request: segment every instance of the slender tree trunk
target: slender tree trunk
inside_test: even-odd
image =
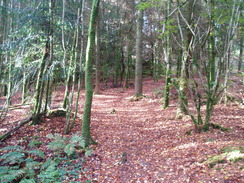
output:
[[[127,88],[129,87],[129,81],[131,73],[131,63],[132,47],[132,35],[131,30],[132,32],[132,26],[130,14],[132,7],[131,3],[129,1],[125,1],[126,5],[125,5],[128,10],[125,14],[125,30],[126,28],[125,35],[125,43],[124,56],[125,62],[124,60],[125,66],[125,75],[124,87]]]
[[[192,21],[192,15],[194,6],[194,0],[189,0],[188,5],[187,17],[185,23],[186,23],[188,27],[186,33],[186,42],[184,43],[183,50],[183,58],[181,66],[181,72],[179,82],[179,91],[180,93],[178,101],[179,105],[177,111],[177,117],[181,117],[183,115],[189,114],[187,109],[188,105],[188,88],[189,68],[189,64],[192,56],[191,49],[191,44],[193,36],[191,31]],[[180,10],[179,11],[182,18],[183,20],[184,18]]]
[[[210,34],[209,41],[209,46],[208,44],[209,50],[209,61],[208,65],[209,73],[207,76],[208,89],[206,105],[206,117],[204,121],[204,130],[209,130],[209,123],[213,108],[214,105],[213,96],[212,96],[214,91],[215,81],[216,72],[216,68],[215,63],[216,65],[216,58],[215,60],[216,55],[215,48],[215,33],[213,29],[214,27],[214,19],[213,15],[214,5],[214,0],[210,0],[209,2],[210,14],[210,30],[212,30]]]
[[[124,53],[125,51],[125,55],[124,59],[125,57],[125,63],[124,61],[125,65],[125,80],[124,87],[127,88],[129,87],[129,83],[130,67],[130,49],[129,51],[130,47],[130,39],[128,34],[126,37],[126,44],[125,49]]]
[[[26,64],[24,60],[23,62],[23,79],[22,94],[22,104],[24,104],[26,99],[27,89],[27,82],[28,84],[27,79]],[[24,47],[22,53],[23,56],[24,51]]]
[[[68,100],[69,86],[70,78],[69,74],[70,68],[70,62],[67,70],[66,65],[66,57],[67,53],[66,49],[65,34],[64,26],[65,22],[65,16],[66,4],[66,0],[63,0],[62,3],[62,40],[63,56],[63,62],[65,74],[66,81],[64,97],[63,106],[62,106],[65,110],[66,108],[66,107]]]
[[[163,107],[164,109],[168,107],[169,105],[169,96],[170,92],[171,76],[171,69],[170,56],[171,52],[169,44],[170,40],[169,34],[166,34],[164,40],[164,54],[166,65],[165,81],[164,94],[164,102]],[[170,7],[170,3],[168,0],[167,4],[166,11],[167,16],[170,14],[169,13]],[[166,18],[164,26],[164,29],[166,29],[166,25],[168,20],[168,17],[167,17]]]
[[[144,10],[140,9],[138,11],[137,23],[136,40],[136,59],[135,76],[135,88],[134,95],[135,97],[139,97],[142,96],[143,85],[142,84],[142,37],[143,19],[143,11]]]
[[[243,36],[242,38],[241,36],[239,45],[240,47],[239,57],[238,66],[238,72],[241,72],[243,63]]]
[[[93,65],[92,64],[92,55],[95,39],[95,21],[97,17],[98,13],[99,5],[99,0],[93,0],[91,13],[90,17],[89,28],[88,39],[86,53],[86,59],[85,78],[85,103],[83,116],[82,127],[82,135],[84,138],[86,147],[87,146],[94,142],[91,137],[90,131],[91,115],[92,100],[93,94],[92,75],[93,71],[92,70]]]
[[[66,4],[66,0],[63,0],[62,3],[62,40],[63,56],[63,64],[65,68],[66,64],[66,57],[67,53],[66,49],[65,34],[65,29],[64,31],[65,27],[64,28],[65,24],[65,16]],[[67,76],[67,74],[66,70],[68,69],[64,68],[66,78],[65,76],[66,79]]]
[[[70,122],[71,115],[73,103],[74,93],[75,86],[77,79],[77,73],[76,75],[77,67],[78,48],[79,34],[79,26],[80,12],[80,8],[78,8],[77,17],[76,28],[74,34],[75,35],[74,38],[75,44],[73,50],[71,54],[72,55],[74,55],[74,59],[73,56],[71,57],[71,61],[74,68],[72,68],[72,73],[71,71],[72,79],[72,87],[71,92],[69,95],[69,105],[67,105],[66,109],[66,128],[65,130],[66,134],[70,133],[74,125],[75,119],[74,119]]]
[[[6,28],[7,10],[6,12],[7,7],[6,7],[7,5],[6,0],[3,0],[2,3],[1,14],[2,12],[1,19],[1,23],[0,27],[1,25],[0,41],[0,45],[3,45],[5,40],[6,32]],[[4,59],[5,59],[3,53],[2,53],[3,51],[1,47],[0,48],[0,76],[1,78],[0,83],[2,79],[3,80],[4,77],[5,79],[5,72],[4,74],[5,70]],[[0,92],[3,91],[3,93],[5,96],[7,92],[4,91],[6,87],[6,85],[4,84],[2,85],[0,85]]]
[[[99,94],[100,90],[100,81],[101,75],[100,64],[101,66],[100,59],[100,19],[99,17],[101,16],[97,16],[96,25],[96,34],[95,38],[96,52],[96,75],[95,84],[95,88],[94,92],[98,94]],[[98,13],[99,15],[99,12]]]
[[[11,100],[13,93],[13,86],[14,78],[13,80],[14,68],[14,62],[12,58],[11,52],[9,50],[9,52],[6,56],[6,63],[9,63],[8,78],[9,82],[8,80],[8,87],[7,104],[8,106],[11,105]],[[9,25],[9,32],[7,33],[11,34],[14,30],[13,22],[14,20],[14,16],[10,16]],[[10,3],[10,8],[12,12],[13,10],[13,0],[11,0]],[[8,38],[10,42],[13,41],[14,38],[10,38],[12,37]]]
[[[52,65],[53,59],[53,54],[54,48],[53,50],[54,41],[54,37],[53,33],[54,29],[54,18],[53,13],[55,6],[55,0],[49,0],[49,34],[49,41],[50,39],[49,46],[49,64],[48,64],[46,69],[47,69]],[[53,73],[49,73],[45,72],[47,73],[46,90],[44,113],[47,113],[48,107],[49,106],[51,106],[52,88],[52,77]]]
[[[43,82],[42,80],[43,74],[45,67],[46,61],[49,55],[49,38],[48,36],[46,43],[44,54],[43,56],[38,70],[38,74],[37,79],[35,91],[35,102],[34,107],[33,118],[32,123],[34,124],[38,124],[40,121],[40,113],[42,104],[43,86]]]
[[[81,39],[80,46],[81,44],[80,53],[79,65],[78,84],[78,88],[76,101],[75,110],[72,123],[70,128],[73,129],[77,115],[78,111],[80,94],[81,90],[82,82],[82,74],[83,76],[82,69],[82,63],[84,43],[83,37],[84,39],[84,13],[85,5],[84,7],[85,0],[80,0],[81,6],[81,19],[80,21],[82,22],[81,31]]]

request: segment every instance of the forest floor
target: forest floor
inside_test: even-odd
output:
[[[189,135],[185,134],[195,127],[188,116],[181,119],[176,119],[175,117],[177,106],[177,94],[171,94],[170,108],[162,109],[162,103],[159,97],[162,89],[162,80],[155,84],[151,78],[144,79],[143,88],[144,97],[137,101],[132,100],[134,89],[132,88],[125,89],[108,87],[102,90],[99,95],[94,95],[92,108],[91,121],[91,130],[92,136],[99,145],[93,146],[92,155],[88,157],[83,166],[86,170],[80,177],[79,181],[92,180],[92,182],[117,183],[129,183],[131,182],[152,183],[156,182],[161,183],[186,183],[184,182],[195,183],[213,182],[220,183],[229,183],[244,182],[244,164],[243,160],[235,162],[226,159],[211,167],[205,163],[206,160],[215,155],[223,154],[225,149],[240,149],[243,154],[244,142],[244,107],[234,103],[226,104],[228,105],[219,104],[215,106],[211,122],[219,124],[231,130],[226,132],[216,129],[211,129],[209,132],[197,133],[193,131]],[[31,126],[27,125],[23,127],[10,138],[0,145],[2,146],[16,144],[24,145],[34,136],[40,137],[40,141],[46,142],[46,135],[52,133],[60,133],[64,134],[65,121],[65,117],[57,117],[53,118],[45,118],[42,124],[35,126]],[[28,116],[28,106],[22,106],[15,109],[11,110],[2,124],[0,124],[0,135],[4,133],[15,125],[10,123]],[[81,131],[81,121],[84,102],[84,91],[82,91],[79,104],[79,113],[73,133]],[[62,101],[64,87],[59,86],[54,97],[55,99],[54,106],[60,105]],[[237,92],[243,92],[242,84]],[[15,103],[19,102],[20,98],[16,96]]]

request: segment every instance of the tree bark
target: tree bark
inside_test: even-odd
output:
[[[180,94],[178,99],[179,103],[177,111],[177,117],[181,117],[183,115],[187,115],[188,113],[187,107],[188,105],[188,88],[189,68],[189,64],[192,56],[191,49],[192,36],[193,37],[191,30],[192,20],[192,15],[194,8],[193,3],[194,5],[194,0],[189,0],[188,4],[187,19],[185,20],[180,10],[179,11],[182,18],[186,23],[188,27],[186,33],[186,42],[184,43],[183,50],[183,54],[181,68],[181,72],[179,80],[179,90]]]
[[[143,19],[143,10],[139,8],[137,20],[136,44],[136,57],[135,74],[135,91],[134,95],[135,97],[139,97],[142,96],[143,87],[142,82],[142,37]]]
[[[171,50],[169,45],[170,39],[169,34],[166,34],[164,38],[164,53],[166,66],[165,81],[164,94],[163,103],[164,101],[163,107],[164,109],[168,107],[169,105],[169,96],[170,92],[171,74],[171,67],[170,58]],[[166,31],[166,26],[168,19],[169,12],[170,8],[170,2],[168,1],[166,6],[166,12],[167,18],[166,16],[164,27],[164,31]]]
[[[241,72],[242,68],[243,60],[243,37],[241,37],[240,40],[240,45],[239,43],[240,47],[239,57],[238,66],[238,72]]]
[[[82,127],[82,137],[83,135],[85,141],[85,145],[88,146],[92,143],[94,142],[91,137],[90,130],[91,116],[91,112],[93,93],[92,74],[93,73],[92,66],[93,68],[92,61],[92,55],[95,39],[95,21],[98,14],[99,4],[99,0],[93,0],[91,13],[90,18],[89,26],[88,39],[86,51],[86,56],[85,75],[85,103],[83,116]]]
[[[96,23],[96,31],[95,36],[96,52],[96,71],[95,88],[95,93],[97,93],[97,95],[100,91],[100,84],[101,72],[100,53],[100,19],[99,17],[101,16],[97,16]],[[99,12],[98,13],[99,15]]]
[[[82,70],[82,63],[84,43],[83,36],[84,38],[84,11],[85,7],[84,6],[85,0],[80,0],[81,8],[81,19],[80,21],[82,22],[81,29],[81,39],[80,46],[81,44],[80,53],[79,65],[78,74],[79,72],[78,77],[78,88],[76,101],[75,108],[74,117],[73,115],[72,123],[70,127],[72,129],[74,126],[76,117],[77,117],[79,102],[80,95],[82,83],[82,78],[83,80],[82,75],[83,75]]]

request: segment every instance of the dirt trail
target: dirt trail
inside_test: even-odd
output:
[[[92,117],[92,132],[95,139],[99,143],[92,158],[87,163],[88,173],[92,175],[93,180],[99,182],[119,182],[123,183],[134,182],[196,182],[203,180],[214,180],[214,176],[210,176],[205,172],[206,167],[198,161],[204,161],[203,157],[219,152],[216,141],[210,142],[205,141],[208,138],[214,138],[198,134],[194,134],[186,137],[185,132],[193,127],[190,119],[178,121],[174,119],[176,105],[166,110],[162,110],[162,106],[159,99],[155,98],[153,92],[156,88],[160,87],[160,83],[153,83],[151,80],[144,83],[144,98],[138,101],[130,101],[133,94],[133,89],[127,89],[123,94],[117,89],[109,89],[94,97]],[[220,142],[218,146],[222,147],[230,143],[229,142]],[[220,131],[213,135],[216,136],[223,135]]]
[[[163,82],[154,83],[152,79],[144,80],[143,89],[145,97],[138,101],[131,101],[134,90],[133,88],[125,89],[124,91],[120,88],[108,88],[103,90],[100,95],[94,95],[92,108],[91,125],[92,136],[98,143],[93,152],[83,166],[87,170],[78,180],[92,180],[92,182],[107,183],[129,183],[131,182],[152,183],[156,182],[161,183],[196,183],[212,183],[229,182],[233,183],[244,182],[243,161],[235,163],[225,162],[214,167],[210,168],[202,163],[211,156],[222,153],[221,149],[228,147],[244,147],[244,110],[240,106],[233,104],[225,105],[216,105],[213,116],[211,121],[232,129],[228,132],[223,132],[219,130],[198,134],[193,132],[190,136],[184,134],[194,127],[189,117],[178,120],[174,118],[176,110],[177,95],[172,94],[170,102],[170,107],[167,109],[162,109],[162,105],[159,98],[154,95],[162,88]],[[42,148],[45,148],[47,141],[46,135],[52,133],[59,133],[64,134],[65,121],[65,117],[58,117],[56,118],[47,118],[44,123],[34,126],[25,126],[12,137],[6,141],[6,145],[16,144],[21,145],[26,145],[33,136],[37,136],[44,142]],[[82,91],[79,106],[80,109],[73,133],[79,132],[81,128],[82,111],[84,103],[84,91]],[[14,121],[27,114],[27,109],[12,110],[5,121]],[[63,89],[62,85],[56,92],[55,101],[54,105],[60,106],[63,96]],[[5,128],[5,124],[0,124],[1,129]],[[8,128],[12,128],[9,124]]]

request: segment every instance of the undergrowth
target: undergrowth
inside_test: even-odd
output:
[[[76,134],[70,138],[64,137],[58,134],[51,134],[47,136],[52,140],[47,146],[47,148],[54,151],[54,157],[48,158],[45,153],[37,148],[41,143],[35,137],[28,145],[28,149],[20,146],[9,146],[5,147],[0,150],[1,154],[0,159],[0,182],[9,183],[13,183],[17,182],[24,183],[30,183],[41,182],[46,183],[53,182],[57,183],[68,182],[66,181],[75,183],[81,173],[83,169],[82,164],[84,161],[84,157],[79,157],[78,154],[79,151],[85,152],[85,156],[89,156],[91,154],[91,150],[85,147],[84,139],[80,135]]]

